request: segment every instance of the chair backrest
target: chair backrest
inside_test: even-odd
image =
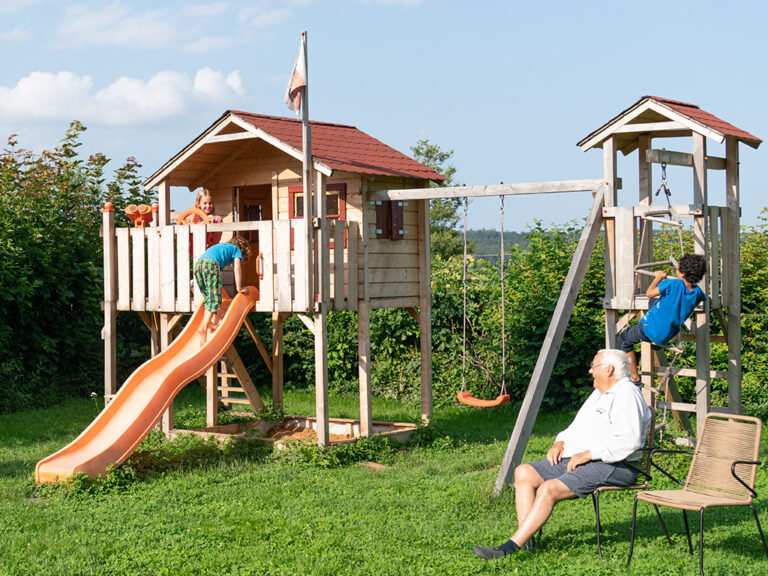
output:
[[[641,457],[635,464],[636,468],[640,471],[641,475],[636,482],[642,483],[651,478],[651,463],[650,452],[655,446],[655,434],[656,412],[654,407],[651,407],[651,417],[646,434],[644,448],[645,448],[641,453]]]
[[[686,484],[687,489],[708,493],[725,493],[737,497],[751,498],[750,492],[731,475],[731,466],[734,461],[757,461],[759,454],[762,424],[758,418],[720,413],[711,413],[706,415],[698,437]],[[754,488],[757,465],[736,465],[736,473],[749,487]]]

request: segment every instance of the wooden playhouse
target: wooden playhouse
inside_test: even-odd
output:
[[[195,310],[202,300],[198,289],[190,290],[191,264],[204,250],[207,232],[222,232],[224,242],[234,233],[249,238],[254,256],[246,267],[244,285],[255,285],[260,292],[254,311],[272,314],[273,348],[267,351],[249,321],[245,323],[272,375],[273,406],[282,409],[282,326],[288,315],[297,314],[315,336],[317,409],[313,423],[319,444],[327,444],[331,433],[328,413],[326,347],[327,311],[337,310],[357,311],[359,320],[360,421],[342,423],[348,435],[368,435],[380,429],[371,415],[369,311],[378,308],[406,308],[419,322],[421,333],[422,417],[432,416],[430,341],[430,261],[428,200],[391,201],[369,200],[373,192],[390,189],[422,188],[444,177],[352,126],[312,121],[312,183],[319,193],[305,199],[302,174],[302,122],[294,119],[228,111],[145,181],[145,189],[158,188],[158,211],[150,227],[115,228],[112,213],[104,212],[105,296],[105,395],[108,401],[116,391],[116,314],[125,311],[139,312],[152,333],[153,355],[168,347],[181,316]],[[221,365],[207,371],[208,426],[216,426],[219,403],[248,402],[258,411],[264,405],[233,346]],[[216,213],[224,220],[219,224],[174,225],[171,218],[170,187],[205,188],[214,196]],[[172,408],[163,416],[162,427],[168,433],[173,427]],[[233,294],[232,276],[225,271],[225,289]],[[230,392],[242,389],[246,398],[237,398]]]

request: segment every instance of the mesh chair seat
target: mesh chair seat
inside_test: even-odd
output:
[[[722,506],[747,506],[753,501],[751,497],[736,496],[727,494],[711,494],[685,489],[677,490],[658,490],[641,492],[637,495],[637,499],[657,505],[679,509],[697,511],[703,508]]]

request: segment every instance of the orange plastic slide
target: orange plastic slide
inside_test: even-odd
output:
[[[127,379],[114,398],[88,427],[70,444],[38,463],[35,470],[36,482],[53,482],[66,479],[79,472],[94,478],[105,471],[109,465],[121,462],[128,458],[152,429],[179,391],[187,384],[198,377],[223,356],[234,340],[248,312],[252,310],[258,295],[257,288],[250,286],[249,295],[237,294],[234,299],[224,298],[218,315],[220,323],[214,332],[209,332],[206,343],[201,347],[199,331],[204,311],[201,305],[182,332],[167,349],[142,365]]]

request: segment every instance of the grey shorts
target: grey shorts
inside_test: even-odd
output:
[[[580,498],[584,498],[600,486],[629,486],[635,483],[638,475],[637,469],[630,463],[624,461],[613,463],[607,463],[597,460],[591,461],[577,467],[571,472],[567,472],[567,465],[571,458],[563,458],[557,465],[553,466],[545,459],[527,463],[545,480],[557,479],[562,482],[575,494]]]

